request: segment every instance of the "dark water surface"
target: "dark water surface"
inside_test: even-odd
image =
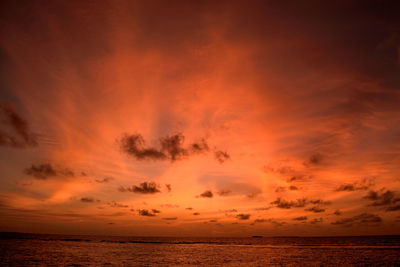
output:
[[[275,237],[253,238],[182,238],[152,237],[120,237],[34,234],[0,233],[0,266],[172,266],[176,265],[183,266],[191,265],[210,266],[400,266],[400,236],[337,237]]]

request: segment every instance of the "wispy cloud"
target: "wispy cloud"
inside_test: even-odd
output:
[[[379,223],[382,222],[382,218],[380,216],[373,214],[366,213],[362,213],[362,214],[355,216],[347,218],[344,218],[340,220],[331,223],[334,225],[352,226],[354,224],[363,224],[370,225],[370,224],[374,225]]]
[[[37,179],[44,180],[45,180],[49,177],[61,176],[72,177],[75,175],[73,171],[67,168],[57,168],[53,167],[50,163],[43,163],[38,165],[32,164],[31,167],[25,169],[24,172],[26,174],[32,176]]]
[[[22,147],[29,146],[35,146],[38,144],[36,136],[32,133],[30,131],[28,123],[22,116],[18,114],[10,103],[0,103],[0,124],[6,127],[9,127],[9,131],[0,130],[0,146]]]

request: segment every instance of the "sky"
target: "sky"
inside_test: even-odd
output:
[[[0,1],[0,231],[46,233],[154,236],[243,236],[400,234],[400,22],[399,1],[107,1]]]

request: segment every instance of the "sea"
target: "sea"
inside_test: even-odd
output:
[[[213,238],[139,237],[69,235],[37,234],[9,233],[0,233],[0,266],[400,266],[400,236],[360,236],[338,237],[264,237],[258,236],[243,238]]]

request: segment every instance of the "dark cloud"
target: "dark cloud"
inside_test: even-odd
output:
[[[152,211],[154,214],[161,213],[161,211],[156,209],[152,209]]]
[[[304,207],[308,205],[308,204],[312,204],[317,205],[317,204],[324,205],[329,205],[330,203],[331,202],[320,200],[322,199],[309,200],[306,198],[298,199],[295,201],[289,201],[282,199],[279,196],[276,200],[270,203],[278,208],[285,209],[295,208]]]
[[[195,213],[192,214],[196,216],[200,215],[200,213],[199,212],[195,212]]]
[[[379,191],[370,190],[366,196],[364,196],[364,199],[367,199],[372,201],[373,202],[369,205],[372,206],[384,206],[386,207],[386,211],[395,211],[399,209],[398,205],[395,203],[400,202],[400,198],[397,194],[396,192],[382,189]]]
[[[304,221],[308,219],[307,216],[301,216],[299,217],[293,218],[293,220],[300,221]]]
[[[297,175],[290,176],[287,180],[288,183],[300,181],[304,181],[312,179],[312,177],[307,175],[299,174],[295,174]]]
[[[202,139],[198,142],[192,143],[190,146],[190,151],[193,153],[198,153],[207,152],[209,151],[209,147],[205,140],[206,139]]]
[[[172,162],[184,159],[193,154],[197,154],[209,151],[209,147],[204,138],[197,142],[190,144],[188,148],[184,147],[185,136],[181,133],[177,133],[169,136],[161,137],[159,140],[160,147],[158,148],[145,146],[145,141],[140,134],[130,134],[132,135],[125,134],[119,141],[121,151],[133,157],[138,160],[169,160]],[[221,163],[230,157],[226,152],[218,151],[216,153],[218,161]]]
[[[236,217],[237,219],[242,220],[246,220],[250,219],[251,215],[252,214],[237,214]]]
[[[138,211],[138,215],[143,216],[147,216],[152,217],[157,215],[155,214],[150,211],[146,209],[139,209]]]
[[[215,152],[215,157],[220,164],[221,162],[221,164],[230,159],[230,155],[226,152],[220,150]]]
[[[171,192],[172,189],[171,184],[165,184],[166,187],[168,192]]]
[[[289,209],[293,207],[302,207],[306,206],[308,202],[307,199],[303,198],[304,199],[298,199],[295,201],[287,201],[283,199],[279,198],[276,199],[276,200],[270,203],[270,204],[274,205],[278,208],[285,209]]]
[[[258,207],[260,208],[255,208],[255,210],[260,211],[265,211],[270,209],[272,207]]]
[[[187,207],[186,210],[193,210],[193,208],[191,207]]]
[[[107,204],[111,207],[123,208],[127,208],[130,206],[123,204],[113,201],[112,201],[108,203]]]
[[[213,195],[212,191],[208,190],[206,191],[205,191],[197,197],[206,198],[212,198],[213,196]]]
[[[90,203],[96,202],[94,201],[96,200],[90,197],[82,197],[80,200],[81,202]]]
[[[143,182],[138,186],[134,185],[131,187],[125,187],[121,186],[117,189],[121,192],[130,192],[144,194],[153,194],[161,192],[159,189],[160,186],[158,185],[154,182]]]
[[[326,212],[325,211],[325,209],[318,207],[315,206],[310,208],[305,209],[305,211],[310,211],[316,213]]]
[[[275,189],[275,192],[279,193],[280,192],[285,192],[288,188],[291,192],[292,191],[298,190],[298,187],[292,185],[286,188],[287,187],[284,187],[280,186]]]
[[[308,223],[312,224],[321,223],[323,222],[323,218],[316,218],[312,220]]]
[[[218,222],[218,220],[216,219],[212,219],[210,220],[209,221],[209,222],[214,223]]]
[[[366,225],[372,224],[376,224],[382,222],[382,218],[380,216],[372,214],[366,213],[362,213],[362,214],[352,217],[348,218],[344,218],[335,222],[332,222],[333,225],[340,225],[347,226],[351,226],[354,224],[368,224]]]
[[[47,163],[43,163],[43,164],[34,165],[34,164],[30,167],[25,169],[24,172],[26,174],[32,176],[37,179],[46,180],[48,177],[63,176],[71,177],[74,176],[74,172],[66,168],[64,169],[58,169],[54,168],[51,164]]]
[[[311,155],[309,159],[307,160],[309,161],[304,162],[304,165],[307,166],[311,167],[313,165],[320,165],[323,161],[324,158],[322,154],[318,153],[314,153],[316,154]]]
[[[176,220],[179,218],[175,217],[167,217],[165,218],[161,218],[164,220],[168,220],[168,221],[172,220]]]
[[[162,152],[156,149],[152,148],[144,148],[145,142],[143,138],[140,134],[134,134],[130,135],[126,134],[121,138],[120,143],[120,147],[121,151],[122,151],[131,156],[132,156],[138,160],[163,160],[167,158],[167,156]]]
[[[351,191],[366,190],[370,188],[370,187],[374,185],[374,179],[372,178],[364,178],[363,180],[352,183],[344,184],[340,185],[335,191],[339,192],[340,191]]]
[[[317,205],[317,204],[320,205],[329,205],[332,203],[329,201],[325,201],[321,199],[315,199],[313,200],[309,200],[309,203]]]
[[[96,179],[95,181],[98,183],[107,183],[115,179],[112,177],[105,177],[102,179]]]
[[[174,161],[182,159],[187,156],[188,156],[188,150],[182,147],[184,141],[184,137],[182,133],[177,133],[177,134],[160,138],[161,147],[161,151],[165,153],[171,161]]]
[[[339,210],[336,210],[333,214],[338,216],[342,214],[343,213]]]
[[[395,206],[390,206],[386,208],[386,211],[396,211],[400,210],[400,205],[393,205]]]
[[[227,196],[231,194],[232,192],[233,191],[226,189],[224,189],[219,191],[216,193],[220,196]]]
[[[20,116],[14,109],[11,104],[0,103],[0,124],[4,125],[9,127],[12,133],[0,130],[0,146],[22,147],[29,146],[35,146],[38,144],[35,135],[30,132],[29,127],[27,121]]]

